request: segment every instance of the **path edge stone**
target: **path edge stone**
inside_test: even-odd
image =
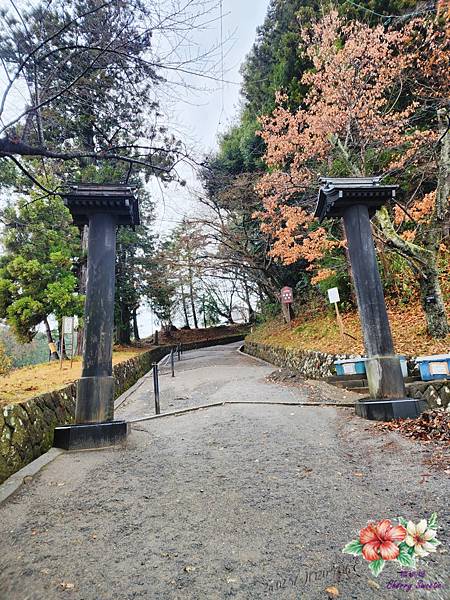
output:
[[[65,453],[64,449],[52,448],[28,464],[12,475],[1,484],[0,485],[0,506],[13,495],[24,483],[25,477],[33,477],[39,473],[42,469],[52,462],[59,456]]]

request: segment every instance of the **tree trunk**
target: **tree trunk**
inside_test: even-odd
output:
[[[181,285],[181,292],[183,311],[185,319],[185,323],[186,327],[190,329],[190,326],[188,314],[186,301],[186,297],[184,291],[184,287],[185,286]]]
[[[442,108],[437,111],[439,133],[441,137],[441,145],[438,163],[438,172],[435,209],[431,223],[427,241],[427,245],[434,250],[432,257],[422,265],[418,271],[422,306],[425,312],[428,326],[428,331],[432,337],[441,338],[446,337],[450,331],[447,315],[439,280],[439,272],[437,262],[437,257],[442,239],[448,235],[449,225],[450,168],[450,131],[448,125],[449,115],[447,109]]]
[[[255,312],[251,304],[249,290],[248,285],[246,280],[244,279],[245,298],[248,310],[248,322],[252,324],[255,320]]]
[[[133,330],[134,340],[139,342],[140,338],[138,326],[137,319],[137,310],[135,309],[133,309],[133,313],[132,317],[133,323]]]
[[[192,270],[190,264],[188,268],[189,274],[189,291],[191,306],[193,320],[195,329],[198,329],[198,323],[195,305],[194,291],[193,287],[193,283]]]
[[[48,322],[48,321],[47,317],[44,321],[45,326],[46,330],[47,339],[50,352],[50,360],[58,360],[59,356],[53,338],[50,326]]]
[[[432,337],[439,338],[445,337],[450,332],[438,274],[437,261],[438,242],[436,243],[438,232],[433,230],[430,236],[433,242],[428,241],[427,248],[419,246],[405,240],[396,232],[386,207],[382,207],[377,213],[378,221],[387,240],[409,260],[418,277],[422,305],[427,320],[428,332]]]
[[[122,305],[120,312],[120,317],[119,321],[116,326],[116,340],[118,344],[123,345],[129,345],[131,342],[131,315],[129,314],[128,307]]]
[[[431,336],[435,338],[445,338],[449,332],[446,310],[440,285],[437,265],[431,260],[418,271],[418,276],[420,288],[421,303],[426,317],[428,331]]]

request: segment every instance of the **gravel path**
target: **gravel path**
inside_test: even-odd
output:
[[[175,377],[172,379],[170,364],[166,364],[160,368],[160,407],[162,413],[217,402],[242,400],[251,401],[307,402],[309,393],[306,389],[283,386],[265,380],[274,370],[273,366],[238,352],[242,342],[237,343],[192,351],[184,353],[181,361],[175,360]],[[150,376],[145,378],[144,382],[120,408],[117,415],[133,418],[154,414],[153,380]]]
[[[285,406],[269,405],[228,405],[136,424],[125,449],[62,454],[0,508],[0,600],[52,600],[63,597],[79,600],[177,599],[184,600],[284,598],[313,600],[329,598],[326,587],[344,599],[449,598],[448,479],[423,465],[430,451],[391,432],[376,432],[371,424],[354,416],[351,408]],[[194,403],[240,398],[273,401],[305,401],[309,388],[285,388],[264,380],[274,368],[237,353],[232,347],[186,353],[174,379],[161,380],[163,410],[171,410]],[[426,582],[446,587],[432,591],[390,589],[395,585],[416,585],[420,578],[406,578],[390,563],[378,578],[371,577],[366,562],[341,553],[341,549],[368,520],[401,515],[416,521],[434,511],[440,516],[442,551],[422,563]],[[149,391],[144,383],[122,408],[122,416],[140,416],[148,407]]]

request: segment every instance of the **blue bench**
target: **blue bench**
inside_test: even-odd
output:
[[[366,357],[355,357],[355,358],[339,360],[335,361],[334,363],[337,375],[342,375],[365,374],[366,372],[365,362],[368,360]],[[400,360],[403,377],[408,377],[408,371],[406,358],[400,355]]]

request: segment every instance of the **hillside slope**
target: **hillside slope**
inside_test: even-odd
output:
[[[342,341],[335,314],[330,311],[318,312],[310,309],[304,311],[301,316],[293,321],[291,330],[281,317],[265,323],[254,328],[248,339],[257,342],[299,349],[321,351],[330,353],[363,354],[364,348],[358,312],[350,312],[342,315],[345,335]],[[396,353],[414,356],[428,354],[438,354],[450,352],[450,335],[444,339],[438,340],[432,338],[427,334],[425,319],[419,305],[411,304],[404,307],[392,306],[388,307],[388,312],[394,339]]]

